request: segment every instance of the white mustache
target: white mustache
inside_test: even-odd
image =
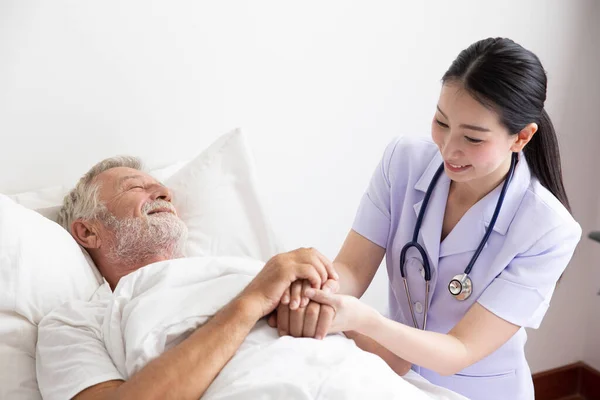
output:
[[[148,215],[151,212],[158,209],[167,209],[173,213],[173,214],[177,214],[176,213],[175,207],[171,203],[161,199],[150,202],[145,203],[142,207],[142,211],[144,215]]]

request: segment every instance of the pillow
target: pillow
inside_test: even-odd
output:
[[[90,268],[82,251],[75,241],[62,227],[35,212],[15,203],[6,196],[0,194],[0,344],[0,399],[23,399],[39,398],[35,376],[35,347],[37,339],[37,325],[44,316],[54,308],[67,301],[74,299],[89,299],[102,280],[95,269]]]
[[[0,344],[0,398],[21,399],[39,398],[35,374],[35,345],[39,320],[53,308],[68,300],[89,298],[102,280],[86,252],[81,250],[68,233],[54,222],[69,187],[54,187],[13,195],[9,197],[0,195]],[[150,171],[153,176],[162,181],[173,191],[173,201],[181,217],[188,227],[189,235],[185,248],[186,256],[225,255],[249,257],[265,261],[283,250],[274,233],[268,220],[257,189],[253,163],[244,136],[240,130],[234,130],[220,138],[193,160]],[[26,208],[36,209],[37,213]]]
[[[37,336],[37,326],[15,312],[0,311],[0,398],[22,400],[42,399],[37,385],[35,356]]]
[[[180,216],[189,228],[189,236],[185,247],[187,256],[214,255],[245,256],[265,261],[283,250],[273,231],[261,201],[257,185],[254,164],[243,133],[240,129],[235,129],[221,137],[195,158],[188,162],[181,162],[158,169],[154,169],[148,172],[162,182],[173,191],[173,202]],[[10,196],[14,201],[36,211],[55,222],[63,199],[69,189],[61,186],[56,186],[31,192],[20,193]]]
[[[260,199],[254,169],[254,164],[241,131],[236,130],[223,136],[202,153],[165,180],[164,184],[173,191],[173,202],[180,216],[188,227],[189,234],[185,249],[186,256],[199,256],[204,255],[249,257],[264,261],[284,250],[272,229]]]

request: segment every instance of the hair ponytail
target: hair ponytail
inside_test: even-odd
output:
[[[523,150],[532,174],[547,189],[570,211],[570,206],[563,183],[558,141],[553,125],[544,108],[546,98],[547,76],[538,57],[513,41],[505,38],[489,38],[476,42],[461,52],[441,79],[444,83],[454,81],[459,83],[476,99],[487,107],[492,108],[498,112],[501,122],[512,135],[516,134],[533,121],[538,124],[538,130]]]
[[[562,174],[560,154],[557,136],[553,125],[547,112],[543,109],[538,125],[538,130],[533,136],[530,142],[525,146],[523,150],[532,175],[538,179],[542,185],[546,188],[570,211],[571,210],[568,198],[564,187]]]

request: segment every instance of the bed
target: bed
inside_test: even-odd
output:
[[[7,196],[0,194],[0,399],[29,400],[41,398],[36,379],[35,355],[38,323],[56,307],[73,300],[87,300],[104,282],[87,253],[79,247],[67,232],[54,222],[67,187],[55,187]],[[266,261],[273,255],[285,250],[270,225],[257,188],[253,163],[243,133],[236,129],[220,138],[194,159],[150,172],[173,190],[175,207],[190,230],[184,253],[189,257],[216,256],[231,256]],[[411,371],[403,378],[433,399],[464,399],[432,384]]]

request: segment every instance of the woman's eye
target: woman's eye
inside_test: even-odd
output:
[[[436,119],[436,123],[441,127],[444,128],[448,128],[448,125]]]
[[[468,142],[473,143],[481,143],[482,141],[483,140],[473,138],[466,136],[465,137],[465,138]]]
[[[143,187],[138,185],[139,186],[134,186],[129,189],[129,190],[136,189],[143,189]]]

